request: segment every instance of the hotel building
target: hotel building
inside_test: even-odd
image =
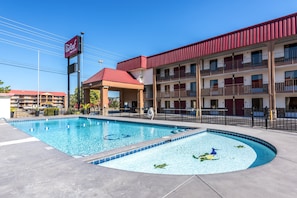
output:
[[[37,91],[19,90],[12,90],[10,91],[11,97],[11,107],[16,107],[24,109],[29,109],[36,108],[37,106],[38,97],[38,93]],[[63,92],[46,92],[40,91],[39,94],[39,105],[41,106],[50,105],[56,107],[64,108],[67,107],[66,102],[67,102],[67,98],[65,93]]]
[[[101,89],[101,105],[108,108],[106,97],[107,90],[115,90],[120,91],[121,106],[126,103],[137,108],[153,107],[156,112],[162,112],[162,109],[194,109],[198,112],[204,108],[227,108],[226,114],[236,116],[249,116],[253,108],[255,115],[263,116],[263,108],[268,107],[271,118],[280,117],[296,117],[297,99],[297,13],[265,22],[192,44],[150,56],[141,56],[126,60],[118,63],[116,70],[104,69],[100,71],[84,83],[83,87],[86,93],[91,89]],[[118,72],[130,74],[124,76]],[[88,93],[85,100],[89,101]],[[109,76],[118,76],[112,79]]]

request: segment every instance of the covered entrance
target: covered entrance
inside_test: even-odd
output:
[[[108,91],[120,91],[119,99],[120,97],[120,107],[127,105],[134,108],[134,109],[138,109],[140,114],[143,114],[143,95],[144,85],[137,80],[133,78],[130,74],[125,71],[112,69],[108,68],[105,68],[100,71],[87,80],[83,82],[84,96],[85,102],[88,103],[90,102],[90,89],[100,90],[100,103],[99,101],[100,113],[102,115],[108,115],[109,106]]]

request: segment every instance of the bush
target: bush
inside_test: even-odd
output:
[[[49,116],[58,115],[59,109],[57,108],[46,108],[44,111],[44,116]]]

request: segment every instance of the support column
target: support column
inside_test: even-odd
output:
[[[110,87],[106,86],[102,86],[101,89],[100,98],[101,96],[101,115],[106,116],[108,115],[108,111],[109,107],[108,102],[109,104],[108,95],[108,88]]]
[[[84,100],[85,104],[90,103],[90,90],[91,89],[87,88],[82,90],[84,90]]]
[[[274,51],[274,42],[270,42],[269,44],[268,42],[268,85],[269,103],[270,109],[269,116],[271,120],[276,119],[277,117],[276,104],[276,100],[275,81],[275,70]]]
[[[201,71],[202,60],[197,60],[196,63],[196,117],[200,117],[202,115],[201,108],[201,76],[200,69]]]
[[[143,100],[143,90],[141,89],[142,90],[138,90],[137,96],[138,100],[139,113],[142,114],[143,114],[144,101]]]
[[[156,75],[156,68],[153,68],[153,107],[155,115],[157,114],[157,90]]]

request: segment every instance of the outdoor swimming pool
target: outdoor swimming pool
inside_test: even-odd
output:
[[[156,125],[139,123],[97,119],[81,118],[65,118],[61,119],[45,119],[39,120],[17,121],[11,121],[10,124],[15,127],[34,137],[67,154],[76,157],[87,156],[121,147],[138,143],[170,135],[177,132],[179,133],[188,130],[188,128],[178,127],[174,126]]]
[[[259,139],[234,133],[211,131],[209,132],[204,132],[181,139],[150,148],[143,151],[115,159],[116,158],[110,158],[109,160],[93,161],[92,164],[99,164],[106,167],[119,169],[138,172],[163,174],[184,175],[221,173],[242,170],[262,165],[267,163],[274,159],[276,152],[275,148],[268,143]]]

